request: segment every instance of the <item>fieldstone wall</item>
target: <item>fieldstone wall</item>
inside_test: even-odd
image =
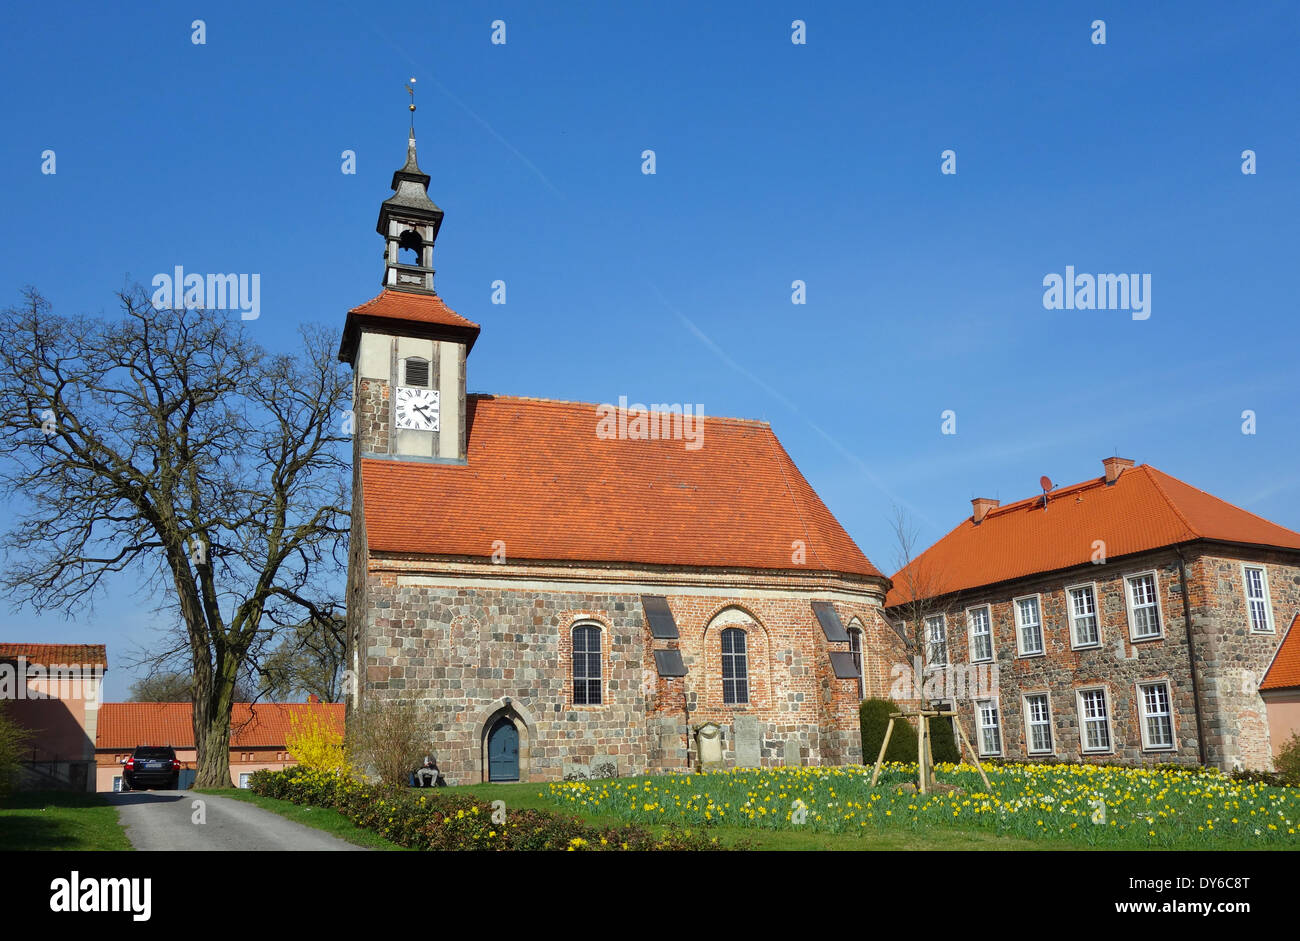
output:
[[[1300,570],[1294,555],[1220,547],[1197,556],[1191,599],[1198,669],[1205,708],[1206,742],[1211,762],[1223,768],[1273,769],[1273,751],[1265,704],[1257,690],[1286,630],[1300,609]],[[1243,563],[1265,567],[1273,617],[1272,630],[1266,633],[1253,631],[1246,601]]]
[[[423,576],[414,584],[390,571],[371,571],[366,580],[366,618],[359,639],[365,664],[361,695],[367,700],[415,702],[426,710],[440,767],[453,784],[484,780],[486,773],[485,733],[497,716],[508,715],[520,731],[522,777],[536,781],[685,770],[686,700],[692,729],[709,720],[721,726],[724,759],[728,767],[861,762],[858,722],[858,680],[834,678],[828,651],[849,645],[827,643],[807,598],[746,596],[742,605],[724,594],[667,595],[681,635],[675,642],[652,639],[638,590],[569,591],[530,587],[468,587],[454,579]],[[602,635],[602,705],[578,705],[573,700],[572,629],[580,624],[598,627]],[[879,677],[886,663],[900,659],[898,636],[881,625],[874,609],[880,598],[865,594],[861,606],[836,605],[846,626],[856,617],[864,629],[869,677]],[[745,629],[749,647],[750,701],[741,705],[722,702],[720,635],[725,626]],[[655,647],[679,647],[689,672],[684,681],[659,678],[652,655]]]
[[[961,595],[945,603],[949,662],[963,666],[971,663],[967,611],[988,604],[991,616],[1003,758],[1028,761],[1082,760],[1142,764],[1199,763],[1198,729],[1183,591],[1188,591],[1207,763],[1224,768],[1272,769],[1266,710],[1257,688],[1287,624],[1300,607],[1300,571],[1293,557],[1260,551],[1238,555],[1217,548],[1214,555],[1184,549],[1189,585],[1183,585],[1179,556],[1172,549],[1084,567]],[[1170,688],[1175,745],[1173,749],[1144,748],[1137,684],[1167,680]],[[1158,638],[1133,641],[1130,629],[1125,577],[1144,572],[1156,574],[1162,632]],[[1083,752],[1076,694],[1081,688],[1105,688],[1110,706],[1112,750],[1105,754]],[[1098,647],[1073,649],[1066,588],[1082,584],[1093,584],[1102,640]],[[1275,627],[1271,634],[1252,633],[1246,607],[1242,560],[1266,563]],[[1051,755],[1028,755],[1023,697],[1032,693],[1048,693],[1054,745]],[[1013,599],[1035,594],[1039,597],[1045,653],[1032,656],[1019,656]],[[956,703],[965,732],[978,745],[974,696],[963,696]]]

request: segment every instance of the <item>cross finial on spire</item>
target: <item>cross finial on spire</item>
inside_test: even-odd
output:
[[[414,113],[416,110],[416,106],[414,103],[414,85],[417,81],[415,77],[411,77],[408,84],[405,86],[411,100],[409,107],[411,114],[411,130],[413,136],[414,126]]]

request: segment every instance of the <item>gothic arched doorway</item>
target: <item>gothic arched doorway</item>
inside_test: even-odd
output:
[[[501,715],[492,725],[487,736],[487,746],[489,771],[488,780],[494,782],[516,782],[520,780],[519,745],[519,733],[512,719],[506,715]]]

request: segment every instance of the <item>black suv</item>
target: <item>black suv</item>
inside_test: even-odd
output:
[[[181,764],[177,758],[173,746],[138,746],[125,764],[123,778],[123,790],[138,790],[153,787],[173,790],[178,789]]]

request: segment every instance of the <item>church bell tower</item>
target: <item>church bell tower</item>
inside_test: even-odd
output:
[[[479,326],[451,310],[434,290],[433,250],[445,214],[428,196],[430,177],[418,167],[414,126],[412,122],[405,164],[392,175],[393,194],[381,204],[376,231],[385,239],[383,287],[380,295],[348,312],[338,359],[354,366],[354,461],[367,458],[452,463],[466,462],[466,359],[479,333]]]

